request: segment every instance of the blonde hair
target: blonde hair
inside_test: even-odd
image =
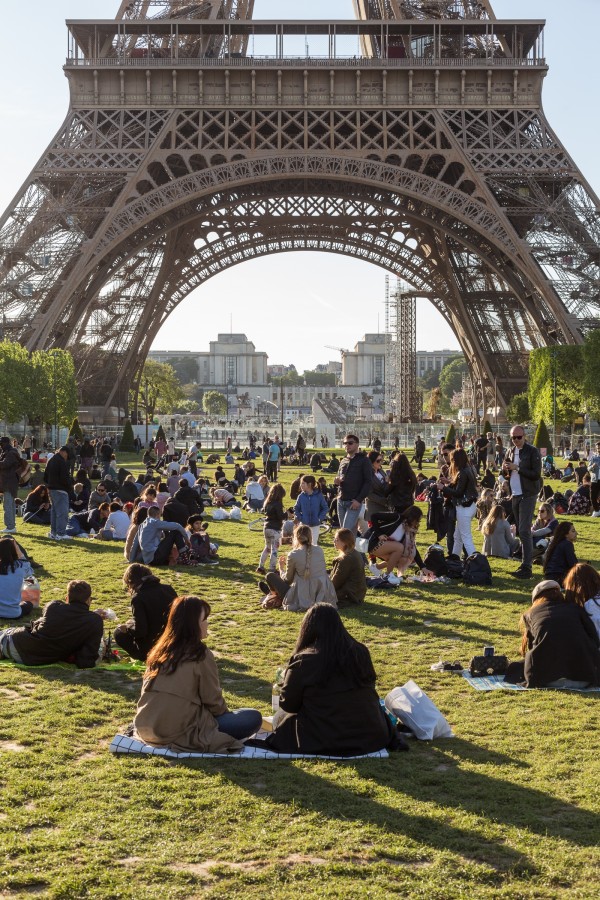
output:
[[[482,531],[485,536],[489,536],[493,534],[498,520],[505,518],[506,514],[504,508],[499,504],[495,504],[491,509],[484,521]]]
[[[338,540],[342,543],[343,547],[341,554],[348,552],[355,549],[355,537],[352,531],[346,528],[342,528],[335,531],[334,540]]]

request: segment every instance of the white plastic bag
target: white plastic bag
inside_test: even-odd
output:
[[[218,521],[222,521],[228,518],[227,513],[224,509],[218,507],[212,510],[212,519]]]
[[[355,549],[361,553],[366,554],[368,553],[369,545],[369,539],[362,537],[357,537],[355,541]]]
[[[448,722],[435,705],[413,680],[409,680],[404,686],[394,688],[385,698],[385,707],[414,733],[419,740],[428,740],[455,737]]]
[[[229,513],[229,519],[232,521],[241,521],[242,517],[241,510],[239,507],[232,507]]]

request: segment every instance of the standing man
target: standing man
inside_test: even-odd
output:
[[[30,434],[25,434],[23,441],[22,448],[25,453],[27,460],[31,460],[32,438]]]
[[[373,468],[371,462],[363,452],[359,452],[359,440],[356,435],[350,434],[344,438],[343,444],[346,449],[346,456],[341,462],[334,484],[338,486],[337,509],[340,528],[346,528],[350,530],[356,535],[358,521],[362,504],[370,491],[373,477]]]
[[[12,445],[9,436],[1,436],[0,441],[0,490],[3,494],[4,512],[4,528],[1,533],[8,534],[16,534],[16,514],[15,499],[18,495],[19,483],[17,472],[21,465],[21,458],[19,452]]]
[[[415,442],[415,449],[414,456],[417,468],[418,471],[422,468],[423,458],[426,448],[425,442],[422,439],[420,435],[418,435]]]
[[[521,579],[528,579],[532,577],[532,564],[533,544],[531,528],[536,502],[541,486],[541,475],[542,465],[539,450],[526,441],[523,425],[517,425],[512,428],[510,437],[512,444],[506,455],[503,467],[503,473],[510,481],[512,497],[512,510],[518,533],[522,546],[522,565],[511,575]]]
[[[476,468],[477,474],[480,474],[480,468],[482,468],[485,473],[489,441],[487,437],[482,434],[474,442],[474,453],[476,461]]]
[[[47,537],[56,540],[70,540],[66,532],[69,510],[69,498],[72,487],[72,479],[70,478],[68,460],[69,450],[67,446],[62,446],[58,452],[54,454],[47,464],[44,476],[44,480],[49,489],[51,501],[51,529]]]
[[[275,440],[270,444],[267,461],[267,476],[270,482],[277,482],[278,464],[281,453],[280,445]]]
[[[101,446],[100,445],[99,456],[100,462],[102,466],[102,476],[103,478],[107,476],[109,472],[113,450],[109,440],[105,438]],[[61,454],[63,449],[65,449],[69,456],[69,448],[67,447],[61,448]]]

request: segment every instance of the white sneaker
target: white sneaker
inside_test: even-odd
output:
[[[66,534],[61,534],[63,535],[55,535],[53,539],[61,541],[66,540],[71,540],[72,538],[71,536]]]
[[[375,563],[371,563],[367,566],[371,574],[375,577],[381,577],[383,573],[382,574],[382,570],[378,569],[378,568]]]
[[[397,586],[401,584],[403,580],[402,577],[398,576],[391,572],[387,577],[388,583]]]
[[[13,534],[17,532],[17,531],[16,527],[12,528],[10,528],[6,527],[0,531],[0,534]]]
[[[50,539],[56,540],[56,536],[53,532],[49,532],[46,536]]]

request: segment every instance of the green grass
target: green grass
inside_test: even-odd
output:
[[[381,694],[413,677],[453,724],[457,739],[411,745],[411,751],[383,761],[197,761],[187,765],[152,759],[113,757],[106,748],[117,731],[132,720],[141,677],[124,672],[0,668],[0,897],[97,898],[178,898],[388,898],[596,898],[600,893],[599,752],[600,698],[548,691],[477,693],[460,677],[429,670],[440,657],[465,663],[486,644],[517,658],[519,614],[528,606],[527,588],[509,577],[510,563],[494,560],[494,587],[404,585],[392,592],[370,592],[362,608],[341,611],[349,631],[371,648]],[[211,523],[210,532],[220,542],[221,567],[208,570],[162,570],[179,592],[200,592],[213,606],[209,643],[217,653],[223,687],[229,705],[255,705],[267,714],[274,672],[290,655],[300,623],[299,615],[260,610],[254,571],[263,542],[243,524]],[[123,621],[129,603],[121,585],[123,548],[81,540],[57,545],[41,536],[48,530],[19,523],[22,542],[42,565],[42,601],[60,597],[70,577],[90,580],[98,605],[112,607]],[[578,519],[578,557],[598,564],[597,520]],[[329,560],[334,556],[330,534],[321,540]],[[289,485],[299,470],[283,470],[283,482]],[[425,548],[433,538],[424,531],[418,545]]]

